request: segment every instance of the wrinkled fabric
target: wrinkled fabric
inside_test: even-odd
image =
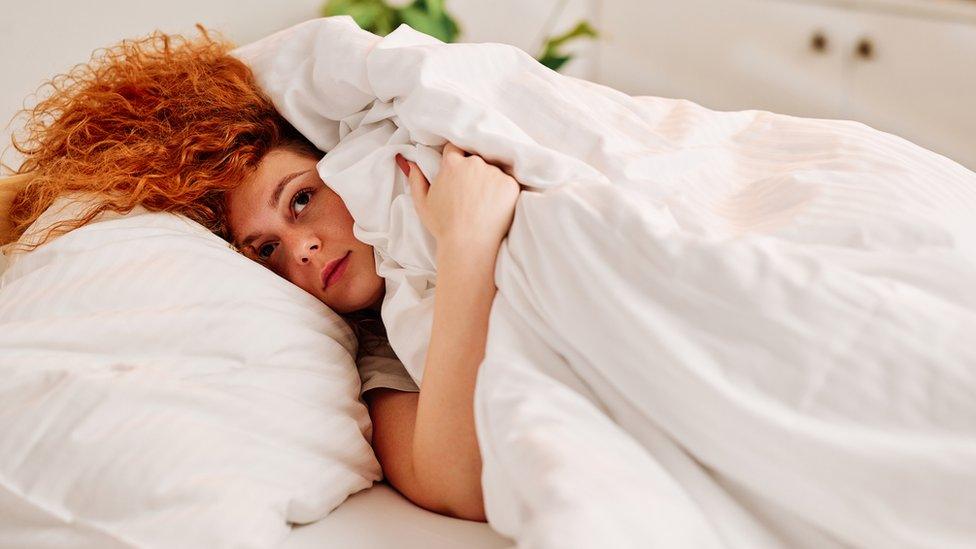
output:
[[[144,548],[263,549],[279,545],[289,534],[291,523],[318,522],[352,495],[382,479],[382,469],[370,445],[372,429],[367,408],[359,398],[360,380],[353,363],[358,341],[345,321],[316,298],[235,251],[205,227],[182,216],[137,207],[125,215],[109,211],[27,253],[14,254],[0,276],[0,548]],[[19,242],[28,245],[40,243],[53,225],[80,217],[99,202],[97,195],[74,193],[59,197],[27,230]]]
[[[526,547],[968,547],[976,536],[976,283],[976,174],[944,157],[856,122],[798,118],[761,111],[715,112],[685,100],[632,96],[548,70],[514,47],[498,44],[444,44],[404,26],[383,39],[358,29],[349,17],[310,21],[234,51],[249,65],[282,114],[327,153],[317,167],[324,181],[341,196],[355,219],[354,235],[375,248],[378,272],[388,285],[381,312],[392,346],[419,385],[422,376],[436,286],[435,243],[415,214],[406,178],[394,167],[397,152],[418,163],[431,182],[436,177],[440,147],[448,140],[503,167],[524,185],[508,236],[499,250],[487,346],[475,392],[475,420],[482,457],[486,513],[492,527]]]

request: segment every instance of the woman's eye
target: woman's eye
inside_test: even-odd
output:
[[[269,243],[261,246],[258,250],[258,256],[262,259],[268,259],[274,250],[274,245]]]
[[[292,201],[292,209],[296,215],[298,214],[309,204],[312,193],[310,189],[304,189],[296,193]]]

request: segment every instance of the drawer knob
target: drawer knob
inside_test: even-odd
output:
[[[868,38],[861,38],[857,43],[855,51],[857,56],[863,59],[872,59],[875,55],[875,48],[872,41]]]
[[[825,52],[828,46],[828,40],[826,35],[821,31],[816,31],[811,37],[810,42],[810,46],[813,51],[820,53]]]

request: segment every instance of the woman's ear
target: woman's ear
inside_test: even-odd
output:
[[[15,198],[26,186],[29,181],[33,178],[33,175],[28,173],[0,179],[0,245],[4,245],[16,240],[20,236],[13,233],[13,223],[11,222],[9,214]]]

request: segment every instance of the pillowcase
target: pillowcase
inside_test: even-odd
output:
[[[270,547],[288,535],[290,523],[306,523],[323,518],[350,494],[368,488],[382,473],[370,446],[371,426],[366,408],[359,397],[360,380],[353,361],[357,342],[345,322],[316,298],[231,249],[224,241],[185,217],[137,209],[126,215],[109,213],[30,252],[12,255],[0,279],[0,547],[131,546],[180,547]],[[85,200],[60,199],[22,237],[34,240],[48,224],[86,208]]]

